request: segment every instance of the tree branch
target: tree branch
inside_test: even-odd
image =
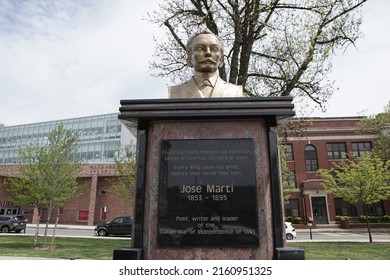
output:
[[[170,31],[176,42],[185,50],[186,50],[186,46],[185,45],[180,38],[179,38],[174,29],[171,25],[167,19],[164,23],[164,24]]]

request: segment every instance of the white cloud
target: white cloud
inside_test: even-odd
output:
[[[0,99],[1,108],[0,115],[0,122],[6,125],[80,116],[118,111],[120,99],[132,98],[137,95],[141,98],[164,96],[164,92],[149,93],[148,81],[152,79],[147,72],[153,50],[152,33],[154,27],[143,21],[142,17],[154,2],[149,3],[119,0],[107,1],[0,1],[0,21],[5,24],[0,29]],[[146,82],[140,85],[140,80]]]
[[[148,63],[151,59],[154,49],[153,35],[161,30],[141,19],[156,6],[160,0],[139,1],[119,0],[0,0],[0,123],[11,125],[106,113],[118,112],[120,99],[167,98],[166,88],[168,81],[151,77],[148,72]],[[390,26],[390,1],[386,0],[367,1],[364,7],[364,22],[362,27],[365,37],[357,42],[358,50],[351,48],[343,55],[335,58],[333,77],[340,89],[328,103],[328,113],[316,115],[329,116],[355,115],[365,109],[369,114],[381,112],[389,99],[387,86],[388,66],[390,62],[390,37],[388,33]]]

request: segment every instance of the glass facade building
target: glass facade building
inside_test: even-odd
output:
[[[0,126],[0,164],[16,164],[20,162],[19,149],[24,147],[32,143],[37,143],[43,146],[48,140],[48,136],[55,127],[61,124],[67,129],[71,130],[79,136],[79,150],[74,156],[83,160],[88,163],[107,163],[114,162],[114,156],[118,154],[121,147],[132,144],[136,142],[135,138],[130,132],[118,119],[118,114],[115,113],[111,114],[107,114],[53,121],[30,124],[11,126]]]

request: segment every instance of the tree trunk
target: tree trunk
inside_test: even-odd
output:
[[[37,242],[39,235],[39,230],[40,220],[41,212],[40,208],[36,208],[38,209],[38,214],[36,226],[35,232],[33,245],[34,247],[37,246]]]
[[[369,237],[369,242],[371,243],[373,242],[372,238],[372,234],[371,232],[369,220],[368,215],[367,205],[365,204],[363,204],[364,211],[366,219],[366,223],[368,231]]]
[[[50,249],[52,249],[54,244],[55,236],[58,223],[59,219],[59,214],[57,214],[55,224],[53,231],[51,242],[50,247]]]
[[[49,223],[51,217],[52,209],[53,208],[51,203],[50,203],[48,208],[48,212],[45,228],[44,235],[43,246],[46,246],[47,235]]]

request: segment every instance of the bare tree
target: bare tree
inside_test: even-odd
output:
[[[155,76],[170,77],[173,83],[188,79],[191,72],[186,69],[186,56],[185,47],[187,39],[196,31],[207,28],[219,36],[224,43],[225,66],[220,69],[220,76],[231,83],[242,85],[247,96],[292,96],[298,100],[313,100],[316,105],[323,106],[334,91],[334,82],[328,79],[327,75],[331,70],[331,56],[339,49],[344,50],[361,36],[360,30],[361,18],[360,9],[366,0],[316,0],[310,1],[298,0],[169,0],[160,4],[159,9],[148,14],[148,20],[165,28],[167,36],[155,38],[156,50],[150,66]]]

